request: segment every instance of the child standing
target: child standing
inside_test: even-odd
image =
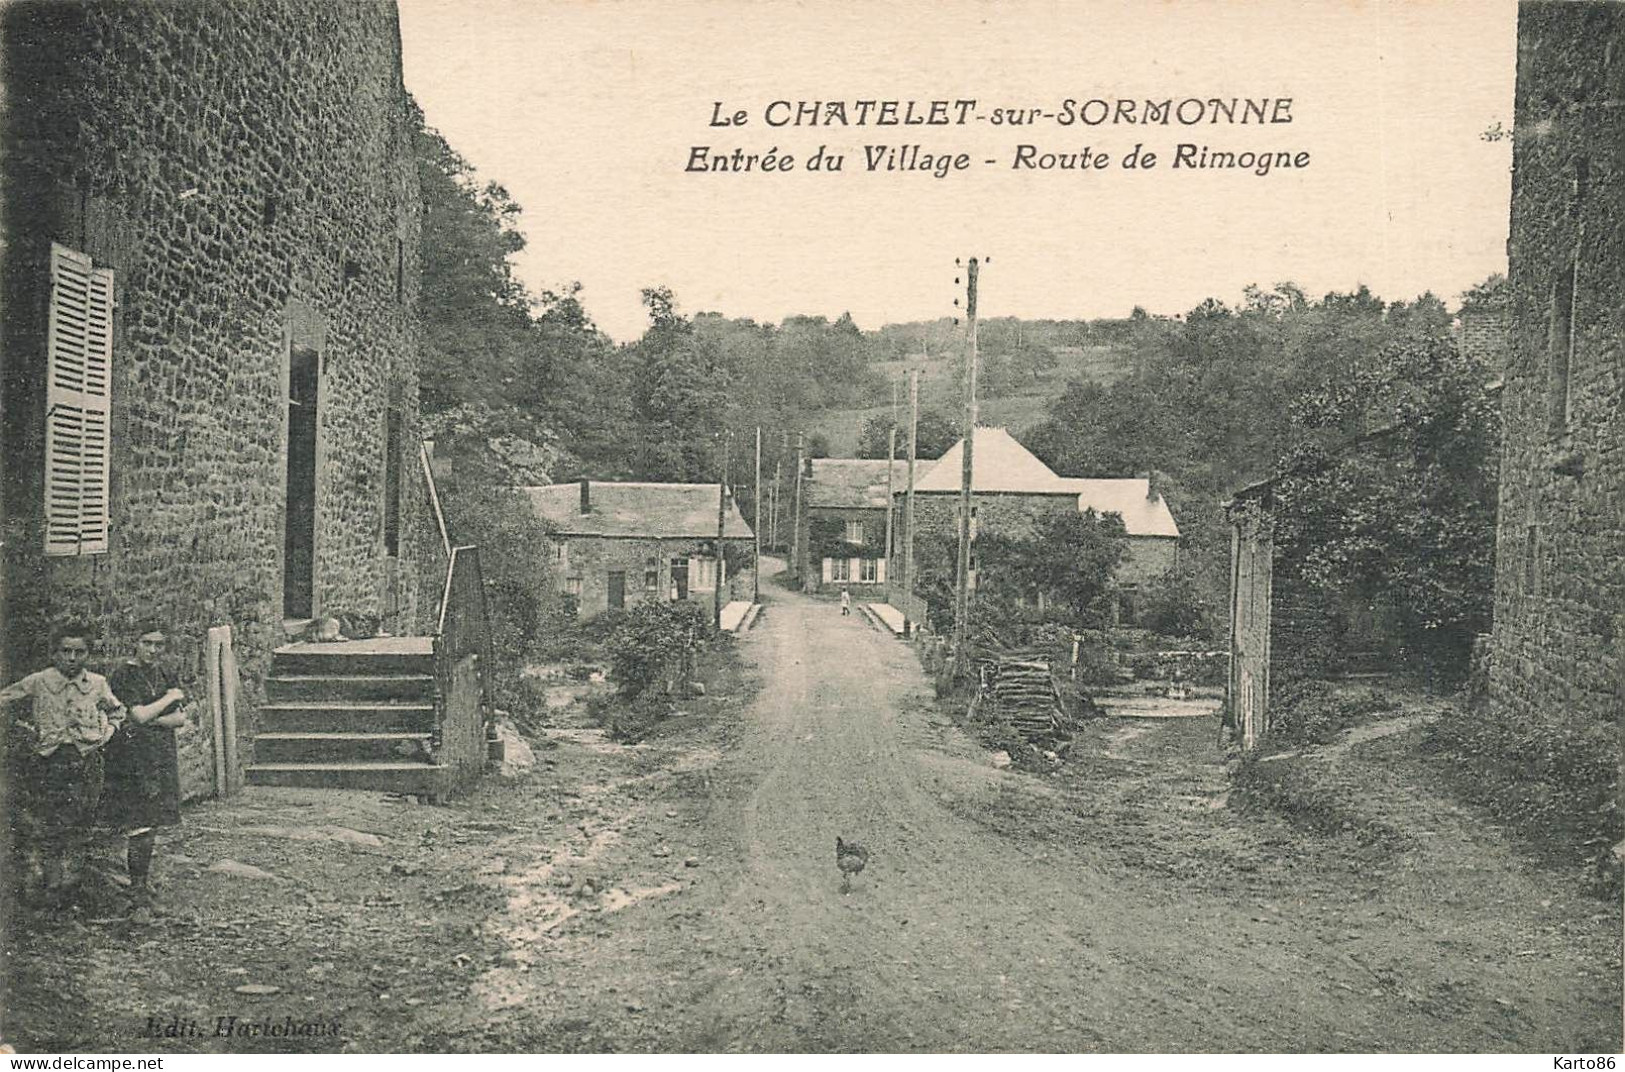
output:
[[[840,605],[842,616],[850,616],[850,592],[843,587],[840,592]]]
[[[105,678],[85,669],[92,629],[81,623],[72,623],[55,630],[52,641],[53,665],[0,690],[0,703],[26,698],[32,699],[31,718],[19,721],[29,753],[24,774],[25,809],[41,850],[46,902],[50,908],[64,906],[83,871],[104,776],[102,750],[125,717],[125,710]]]
[[[187,699],[170,672],[158,664],[167,639],[160,625],[145,625],[137,639],[135,656],[112,675],[111,688],[126,704],[130,715],[108,749],[103,815],[127,837],[127,862],[134,921],[145,922],[151,915],[152,901],[148,883],[157,827],[178,825],[180,796],[175,730],[186,723],[187,717],[181,706]]]

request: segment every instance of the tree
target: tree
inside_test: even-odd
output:
[[[935,459],[941,457],[960,437],[960,428],[940,410],[921,408],[917,428],[918,458]],[[892,421],[889,411],[875,414],[866,420],[860,433],[857,454],[860,458],[882,459],[886,457]],[[895,459],[908,458],[909,438],[908,414],[906,410],[900,410],[898,418],[898,432]]]

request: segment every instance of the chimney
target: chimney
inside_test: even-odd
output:
[[[579,482],[580,496],[580,515],[587,515],[591,513],[590,489],[590,480],[587,478],[581,478]]]

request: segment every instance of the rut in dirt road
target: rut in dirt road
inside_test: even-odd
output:
[[[979,804],[1001,793],[1049,793],[1043,779],[990,768],[986,753],[931,711],[929,686],[910,648],[826,603],[781,594],[744,648],[765,679],[731,766],[754,781],[752,789],[712,820],[737,825],[744,856],[721,904],[710,914],[717,948],[731,951],[699,987],[689,1023],[670,1026],[687,1047],[741,1050],[1349,1050],[1507,1048],[1500,1033],[1371,986],[1359,965],[1306,933],[1257,941],[1248,910],[1235,903],[1167,888],[1163,876],[1111,873],[1090,863],[1090,845],[1055,844],[1041,850],[997,835],[974,820]],[[837,835],[863,840],[874,856],[849,895],[842,895],[831,849]]]

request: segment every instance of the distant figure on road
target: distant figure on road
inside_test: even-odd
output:
[[[843,588],[840,594],[840,600],[841,612],[844,617],[850,615],[850,594],[848,590]]]

